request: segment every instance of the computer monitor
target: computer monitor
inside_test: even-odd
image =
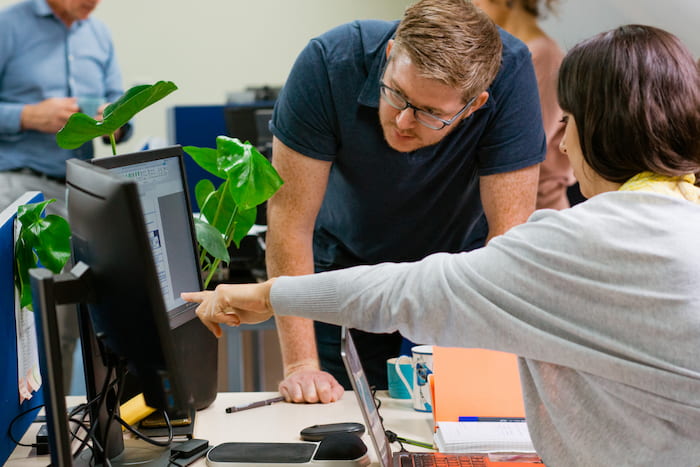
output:
[[[175,344],[171,331],[174,306],[164,298],[162,275],[152,253],[152,239],[146,226],[138,183],[79,160],[70,160],[67,164],[67,200],[68,216],[71,228],[73,253],[76,264],[82,262],[90,268],[91,298],[86,301],[95,335],[110,353],[125,360],[131,373],[138,376],[147,403],[152,407],[171,409],[191,404],[191,398],[185,388],[182,370],[176,357]]]
[[[57,331],[55,305],[65,303],[86,303],[92,329],[101,347],[107,368],[116,362],[138,376],[146,402],[149,406],[170,411],[187,410],[192,404],[192,397],[185,384],[185,376],[178,361],[170,321],[148,235],[137,183],[86,162],[74,159],[67,162],[67,202],[76,265],[70,274],[55,275],[44,269],[31,270],[33,299],[37,320],[39,350],[49,433],[52,465],[72,465],[71,438],[68,430],[60,358],[60,343]],[[123,450],[123,443],[109,426],[102,425],[95,434],[104,450],[93,454],[111,457]],[[119,401],[106,398],[104,404],[112,404],[112,411],[116,410]],[[91,424],[100,425],[91,413]],[[111,451],[107,447],[109,440],[118,441],[111,443]]]
[[[71,159],[67,164],[67,203],[77,272],[67,282],[72,283],[70,296],[52,292],[42,302],[42,309],[49,303],[88,302],[87,313],[81,313],[81,333],[88,399],[94,399],[105,376],[103,358],[123,360],[127,364],[149,406],[177,414],[209,405],[216,396],[217,340],[196,317],[193,305],[180,299],[180,292],[201,289],[202,283],[197,261],[197,248],[184,175],[182,149],[178,146],[85,162]],[[50,361],[57,351],[49,334],[55,320],[55,312],[44,318],[46,324],[40,332],[44,337],[47,373],[45,380],[53,387],[51,403],[60,409],[54,413],[65,413],[58,361]],[[113,440],[106,456],[111,458],[120,453],[113,447],[121,441],[121,430],[114,434],[104,413],[91,413],[91,421],[100,420],[102,437]],[[65,420],[55,415],[49,423],[59,435],[65,427]],[[68,442],[65,433],[62,439],[54,440],[66,457],[70,455],[70,447],[61,449]]]
[[[217,384],[218,345],[216,339],[195,315],[196,305],[180,299],[180,292],[202,290],[202,281],[198,264],[198,251],[184,167],[184,154],[179,144],[163,148],[110,157],[92,159],[92,163],[137,183],[140,201],[146,224],[146,229],[157,270],[175,344],[179,364],[188,376],[186,381],[194,399],[194,408],[201,409],[207,407],[216,398]],[[130,377],[128,381],[132,395],[139,392],[137,383]]]
[[[265,156],[271,158],[272,134],[269,128],[269,122],[271,118],[273,110],[272,104],[268,103],[260,103],[262,104],[240,105],[233,105],[224,107],[224,115],[226,126],[228,136],[237,138],[244,142],[248,141],[253,145]]]

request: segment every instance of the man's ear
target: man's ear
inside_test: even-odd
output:
[[[394,39],[390,39],[387,44],[385,54],[386,52],[386,58],[388,59],[390,55],[394,43]]]
[[[487,91],[483,91],[475,100],[471,107],[470,108],[466,113],[466,114],[465,118],[469,116],[484,105],[488,100],[489,96],[489,94]]]

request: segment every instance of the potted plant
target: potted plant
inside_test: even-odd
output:
[[[205,276],[204,284],[206,288],[221,262],[228,263],[230,259],[228,249],[232,242],[238,246],[254,224],[258,206],[271,197],[281,186],[282,180],[269,162],[251,143],[220,135],[216,140],[216,149],[190,146],[183,148],[202,168],[223,180],[218,188],[209,180],[200,180],[195,189],[196,199],[200,214],[195,220],[196,235],[200,251],[200,266]],[[58,145],[66,149],[74,149],[94,138],[109,134],[112,145],[113,154],[116,155],[114,132],[131,119],[137,113],[177,89],[173,82],[160,81],[152,85],[144,85],[131,88],[119,99],[105,108],[103,121],[97,121],[82,113],[73,114],[64,127],[57,134]]]
[[[183,148],[201,168],[224,180],[217,189],[209,179],[201,179],[195,187],[195,195],[200,214],[195,220],[195,227],[200,250],[200,266],[205,276],[204,284],[205,288],[209,285],[221,262],[228,263],[230,259],[228,250],[232,242],[238,247],[255,222],[258,206],[270,198],[282,185],[282,180],[270,163],[250,142],[243,143],[237,139],[219,135],[216,139],[216,149],[187,146]]]

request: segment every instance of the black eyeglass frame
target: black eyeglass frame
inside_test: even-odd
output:
[[[409,108],[413,110],[416,121],[426,127],[433,130],[441,130],[447,126],[455,122],[465,111],[471,107],[476,99],[476,96],[469,101],[462,109],[451,118],[446,120],[436,116],[427,111],[420,108],[410,103],[398,90],[394,89],[387,85],[382,81],[380,81],[380,94],[384,101],[393,108],[401,112]],[[418,113],[429,118],[440,122],[441,126],[432,126],[416,117],[417,112]],[[387,96],[387,92],[390,93],[400,101],[404,102],[404,106],[396,106]]]

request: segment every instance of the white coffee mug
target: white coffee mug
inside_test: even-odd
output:
[[[420,345],[412,347],[412,370],[413,384],[412,388],[401,371],[397,371],[397,374],[411,395],[413,407],[415,411],[432,412],[432,401],[428,375],[433,373],[433,352],[432,345]]]

